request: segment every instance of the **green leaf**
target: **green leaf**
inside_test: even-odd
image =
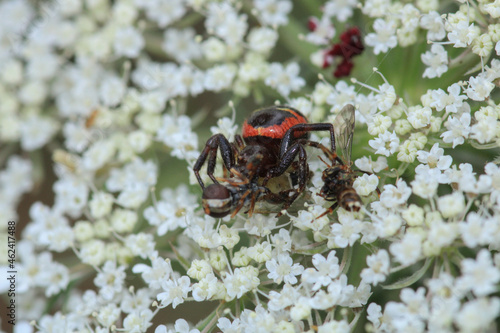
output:
[[[407,287],[411,285],[420,279],[427,271],[433,260],[432,258],[427,258],[423,266],[412,274],[412,275],[399,280],[391,284],[382,286],[384,289],[391,290],[399,289]]]

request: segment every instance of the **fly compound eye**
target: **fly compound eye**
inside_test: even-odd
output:
[[[204,210],[206,214],[215,218],[221,218],[227,215],[231,212],[231,206],[232,200],[230,191],[227,188],[220,184],[212,184],[204,189],[202,196],[202,203]]]

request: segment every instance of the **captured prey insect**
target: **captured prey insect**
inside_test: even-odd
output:
[[[207,214],[220,217],[223,211],[226,215],[231,212],[238,211],[250,202],[250,214],[257,200],[265,199],[269,201],[283,203],[282,209],[287,209],[304,190],[309,178],[309,168],[305,146],[311,146],[321,149],[326,156],[331,156],[330,150],[317,142],[309,140],[309,132],[314,131],[329,131],[332,151],[335,145],[334,139],[333,125],[325,123],[310,124],[301,112],[288,106],[272,106],[254,111],[244,123],[242,130],[242,136],[237,135],[234,142],[230,143],[222,134],[216,134],[209,138],[193,168],[194,173],[203,191],[204,207]],[[291,167],[296,170],[298,189],[287,189],[274,194],[267,186],[269,181],[284,174]],[[222,185],[226,191],[219,186],[212,187],[208,191],[200,176],[200,171],[207,158],[208,162],[207,173],[214,183],[218,184],[220,179],[224,180]],[[214,175],[217,153],[220,148],[224,168],[229,172],[229,177],[217,179]]]
[[[284,203],[287,197],[287,191],[283,191],[278,194],[273,193],[268,187],[260,185],[256,182],[254,182],[233,168],[230,172],[236,177],[228,178],[216,178],[221,183],[215,183],[208,186],[204,189],[202,197],[202,205],[206,214],[216,218],[224,217],[231,213],[231,219],[243,208],[248,209],[249,216],[252,216],[257,201],[264,200],[268,202],[277,204]]]
[[[333,125],[335,133],[336,147],[335,146],[330,157],[332,165],[327,163],[327,168],[323,171],[322,178],[324,184],[320,191],[319,195],[328,201],[335,202],[320,217],[332,212],[339,206],[346,210],[356,212],[360,210],[362,203],[361,199],[353,187],[354,180],[357,178],[356,171],[351,170],[351,160],[352,144],[355,122],[355,109],[353,105],[349,104],[344,106],[334,121]],[[343,154],[341,159],[337,154],[337,149]]]

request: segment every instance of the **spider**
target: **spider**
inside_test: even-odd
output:
[[[224,135],[216,134],[209,138],[193,168],[194,173],[204,193],[205,205],[205,213],[219,215],[221,208],[217,206],[222,204],[221,200],[228,204],[229,197],[234,198],[238,197],[238,204],[229,204],[229,209],[222,209],[227,215],[231,209],[241,209],[250,199],[250,215],[255,203],[261,197],[274,202],[284,202],[283,209],[287,209],[304,190],[309,177],[309,170],[305,145],[321,149],[326,156],[331,156],[330,150],[321,144],[308,139],[310,131],[330,131],[331,151],[334,151],[335,139],[332,124],[324,123],[309,124],[306,118],[299,110],[286,106],[271,106],[253,112],[243,125],[242,136],[236,135],[234,143],[230,143]],[[276,194],[270,191],[266,186],[270,180],[283,174],[291,165],[296,169],[298,189],[286,189]],[[219,186],[206,188],[200,176],[200,170],[208,158],[207,174],[215,184],[219,184],[219,180],[223,180],[225,189]],[[217,179],[214,174],[218,149],[220,150],[225,171],[229,171],[229,177]],[[240,180],[231,180],[232,176]]]

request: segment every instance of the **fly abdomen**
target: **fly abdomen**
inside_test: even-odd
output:
[[[338,193],[338,202],[341,207],[349,211],[352,211],[356,212],[360,210],[361,204],[362,204],[361,199],[354,189],[352,188],[347,188],[342,191]]]

